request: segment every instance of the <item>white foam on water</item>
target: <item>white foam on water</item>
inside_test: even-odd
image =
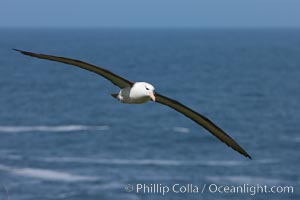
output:
[[[93,181],[97,179],[94,177],[77,175],[66,172],[51,170],[46,169],[30,168],[19,168],[2,165],[0,165],[0,169],[1,171],[5,171],[14,175],[28,177],[46,180],[55,181],[73,182],[84,181]]]
[[[173,127],[173,131],[181,133],[189,133],[190,132],[189,128],[183,127]]]
[[[247,165],[247,162],[243,161],[232,161],[234,160],[222,161],[212,160],[206,161],[202,161],[180,160],[171,160],[149,159],[122,159],[116,158],[110,159],[100,158],[102,159],[96,158],[90,158],[70,157],[40,157],[35,159],[39,160],[37,161],[52,162],[67,162],[72,163],[93,164],[115,165],[146,165],[167,166],[226,166],[236,166]]]
[[[253,161],[259,164],[272,164],[277,163],[280,161],[276,159],[270,159],[266,158],[266,159],[255,160]]]
[[[208,160],[204,161],[186,160],[174,160],[152,159],[128,159],[112,158],[108,159],[104,158],[92,158],[72,157],[36,157],[37,161],[50,162],[67,162],[71,163],[92,164],[115,165],[144,165],[167,166],[207,166],[226,167],[245,166],[250,164],[254,162],[256,164],[260,165],[273,164],[279,162],[278,160],[268,159],[264,159],[251,161],[247,159],[241,160]]]
[[[210,160],[211,161],[206,161],[206,164],[209,166],[236,166],[247,165],[247,163],[243,161],[239,161],[231,160],[224,161]]]
[[[106,158],[101,159],[95,158],[97,159],[89,158],[69,157],[48,157],[46,158],[37,158],[40,160],[47,162],[63,162],[93,164],[98,164],[117,165],[169,165],[177,166],[179,165],[183,165],[184,163],[180,161],[170,160],[159,160],[143,159],[139,160],[133,159],[120,159],[116,158],[112,159],[104,159]]]
[[[10,133],[29,132],[66,132],[83,131],[87,130],[104,131],[109,129],[110,127],[107,125],[96,126],[82,125],[61,125],[57,126],[0,126],[0,133]]]

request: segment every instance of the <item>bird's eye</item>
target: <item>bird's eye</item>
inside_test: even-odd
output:
[[[150,89],[146,87],[146,90],[148,90]]]

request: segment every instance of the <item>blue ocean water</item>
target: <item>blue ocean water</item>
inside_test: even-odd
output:
[[[165,199],[299,199],[300,176],[299,172],[300,118],[300,30],[290,29],[246,29],[242,30],[230,29],[191,30],[163,29],[20,29],[2,29],[0,35],[0,199],[24,200],[35,199],[58,199],[87,200],[110,199],[114,200]],[[167,107],[151,102],[141,105],[129,105],[121,104],[111,97],[118,89],[105,79],[86,71],[62,64],[27,57],[13,51],[12,47],[37,52],[79,59],[104,67],[133,81],[146,81],[153,84],[158,92],[175,99],[185,104],[208,117],[227,132],[252,156],[253,160],[247,159],[231,149],[189,119]],[[241,193],[210,192],[207,187],[213,184],[220,186],[252,186],[261,185],[282,187],[293,186],[293,192],[270,193],[262,192],[254,195],[249,192]],[[164,195],[134,190],[138,184],[166,186],[172,188],[173,184],[199,186],[199,193],[183,192],[169,192]],[[128,192],[124,189],[128,184],[132,184],[134,191]]]

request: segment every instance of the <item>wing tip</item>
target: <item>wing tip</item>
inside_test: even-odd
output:
[[[24,55],[35,57],[37,57],[42,54],[38,54],[26,51],[18,49],[13,48],[13,50],[19,52]]]
[[[21,52],[21,50],[15,48],[11,49],[15,51]]]
[[[23,54],[26,54],[26,52],[22,50],[14,48],[12,50],[19,52]]]
[[[241,149],[242,150],[237,150],[238,152],[247,158],[250,158],[248,159],[252,160],[252,158],[245,150]],[[236,150],[235,148],[234,150]]]
[[[227,143],[228,146],[232,148],[232,149],[236,151],[247,158],[250,158],[248,159],[252,160],[252,157],[240,146],[235,142],[236,145],[228,145]]]
[[[248,154],[243,154],[245,157],[251,160],[252,160],[252,157]]]

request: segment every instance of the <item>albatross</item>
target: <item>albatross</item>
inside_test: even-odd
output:
[[[79,60],[62,57],[30,52],[17,49],[13,49],[25,55],[47,60],[59,62],[74,66],[90,71],[99,75],[103,77],[111,82],[120,88],[120,92],[111,95],[118,100],[123,103],[132,104],[141,104],[150,101],[156,102],[167,106],[181,113],[195,122],[207,130],[221,141],[236,151],[248,158],[251,159],[251,157],[239,144],[220,128],[216,125],[209,119],[188,107],[177,101],[162,95],[156,92],[154,86],[146,82],[133,82],[126,79],[101,67],[96,66]]]

